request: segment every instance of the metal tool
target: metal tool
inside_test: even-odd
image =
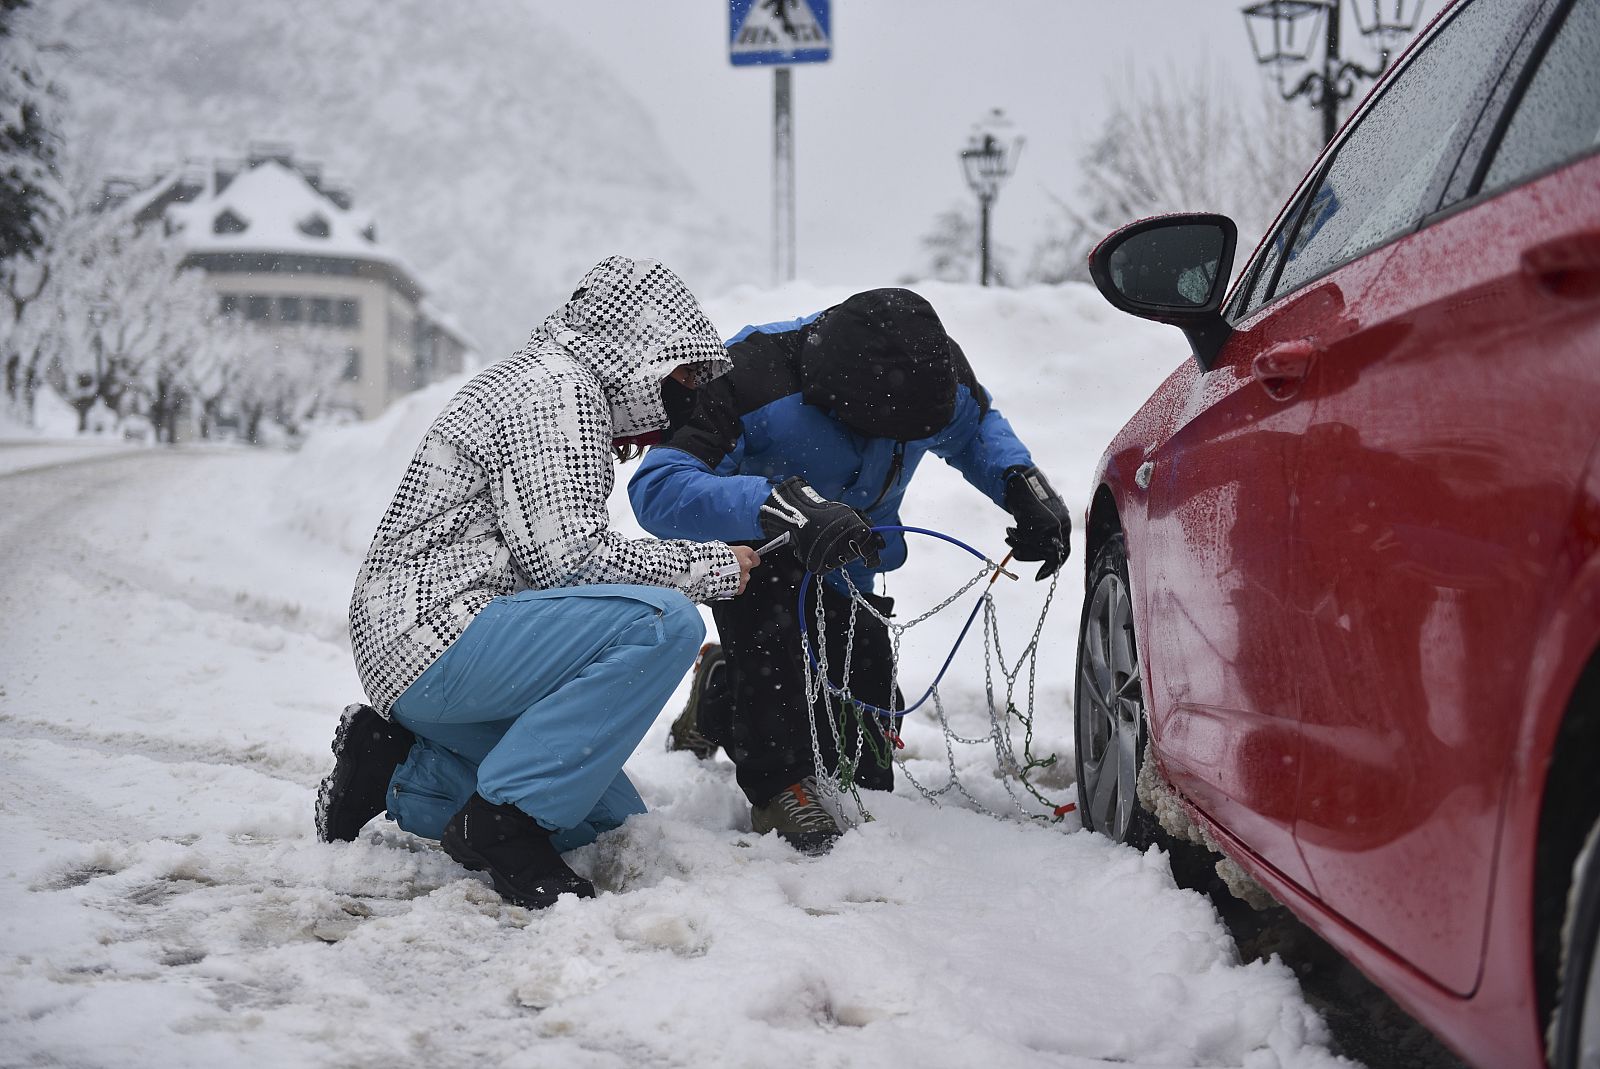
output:
[[[756,549],[756,553],[761,557],[765,557],[769,552],[777,549],[785,545],[791,541],[792,533],[786,531],[775,538]]]

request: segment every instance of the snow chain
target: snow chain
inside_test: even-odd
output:
[[[897,527],[884,529],[935,535],[965,548],[983,561],[983,567],[956,591],[928,611],[903,624],[891,621],[864,598],[847,573],[841,572],[850,599],[840,686],[832,685],[827,653],[827,628],[820,586],[816,589],[812,646],[802,657],[812,750],[819,793],[835,799],[840,818],[851,827],[873,819],[862,800],[854,777],[864,757],[886,768],[892,763],[921,796],[938,807],[941,797],[954,791],[978,812],[1005,819],[978,801],[961,780],[956,767],[956,745],[993,746],[1001,781],[1016,813],[1025,820],[1057,822],[1075,806],[1052,802],[1030,781],[1032,773],[1055,766],[1057,755],[1035,756],[1032,751],[1038,652],[1041,633],[1055,594],[1058,574],[1053,575],[1033,633],[1013,666],[1006,667],[991,588],[1011,556],[998,564],[969,546],[936,532]],[[893,707],[899,690],[901,641],[904,633],[946,609],[986,578],[990,581],[978,598],[983,617],[985,690],[989,716],[989,733],[980,737],[964,737],[952,730],[935,681],[926,694],[944,736],[949,778],[936,788],[919,781],[895,751],[903,745],[887,721],[904,715],[923,703],[921,699],[904,711]],[[890,710],[881,710],[852,698],[849,685],[858,613],[863,610],[882,624],[891,636]],[[833,769],[824,765],[818,720],[825,724],[840,760]],[[1024,667],[1027,671],[1026,708],[1016,707],[1016,692]],[[853,719],[855,740],[854,751],[847,756],[842,742]],[[1023,735],[1020,757],[1013,740],[1012,719],[1021,724]],[[995,670],[1006,685],[997,702]],[[802,647],[807,644],[802,585]],[[966,634],[964,629],[946,661],[947,667]],[[854,817],[843,803],[846,794],[853,803]]]

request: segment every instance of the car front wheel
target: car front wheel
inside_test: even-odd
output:
[[[1080,628],[1075,689],[1076,757],[1079,811],[1085,828],[1140,848],[1148,846],[1155,838],[1155,821],[1137,800],[1137,781],[1146,746],[1144,704],[1125,541],[1119,533],[1102,546],[1091,569]]]

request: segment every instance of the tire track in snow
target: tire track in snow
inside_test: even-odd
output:
[[[216,454],[163,451],[120,453],[84,458],[0,475],[0,513],[0,544],[6,544],[11,561],[7,576],[0,576],[0,605],[15,586],[35,586],[49,572],[63,572],[106,593],[140,591],[177,602],[199,612],[217,614],[250,624],[297,633],[348,649],[348,627],[343,614],[319,613],[300,604],[244,589],[197,583],[152,565],[150,561],[94,542],[74,532],[81,526],[72,521],[73,514],[109,508],[111,497],[136,492],[125,469],[136,464],[164,478],[182,478],[181,468],[219,458]],[[39,540],[47,532],[49,542]]]
[[[296,749],[280,748],[261,742],[240,746],[232,746],[219,741],[194,741],[113,730],[98,731],[23,718],[10,714],[0,714],[0,738],[22,741],[43,740],[112,756],[133,755],[168,764],[198,764],[245,768],[307,788],[314,788],[327,770],[329,760],[320,754],[312,755]]]

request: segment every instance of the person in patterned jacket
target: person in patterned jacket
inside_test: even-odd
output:
[[[566,305],[545,320],[520,352],[478,374],[453,397],[423,438],[370,545],[353,591],[349,618],[356,667],[371,704],[348,707],[332,743],[336,764],[319,789],[316,820],[323,841],[353,840],[368,820],[385,810],[406,831],[440,841],[446,853],[469,869],[484,870],[505,899],[533,909],[551,905],[562,892],[592,898],[594,886],[571,870],[559,856],[646,808],[621,768],[691,664],[705,629],[694,603],[741,594],[758,559],[753,550],[713,540],[633,539],[611,530],[607,505],[619,443],[644,441],[668,425],[667,405],[692,403],[693,392],[731,366],[712,325],[679,278],[656,261],[611,256],[586,274]]]
[[[806,571],[824,576],[814,587],[828,623],[825,647],[830,666],[843,665],[849,643],[850,689],[854,697],[883,709],[905,707],[893,688],[892,640],[881,619],[858,611],[853,632],[847,625],[851,603],[841,572],[886,617],[893,603],[872,593],[875,576],[903,564],[907,547],[899,532],[877,537],[870,526],[898,526],[901,501],[922,458],[939,456],[1016,521],[1007,536],[1017,560],[1041,562],[1040,580],[1055,572],[1068,556],[1070,513],[983,388],[929,302],[909,289],[868,290],[803,319],[747,327],[726,344],[734,369],[697,393],[692,409],[645,458],[629,483],[630,500],[642,527],[657,535],[755,543],[788,533],[791,549],[771,553],[745,596],[711,607],[722,642],[703,651],[685,712],[673,725],[671,745],[707,757],[721,744],[733,760],[758,832],[774,831],[803,852],[829,849],[841,830],[814,793],[816,766],[838,767],[839,752],[872,746],[854,772],[855,784],[876,790],[893,787],[884,726],[869,721],[864,741],[849,723],[838,740],[818,702],[815,733],[807,706],[796,598]]]

